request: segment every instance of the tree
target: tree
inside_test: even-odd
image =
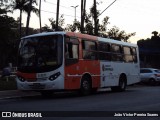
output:
[[[9,3],[13,1],[11,0],[0,0],[0,14],[3,15],[1,14],[6,14],[7,12],[11,12],[9,8],[10,8],[10,7]]]
[[[159,65],[160,57],[160,38],[157,31],[153,31],[152,34],[154,35],[150,37],[150,38],[138,40],[137,43],[137,44],[139,48],[140,60],[143,61],[144,65],[141,67],[148,67],[145,65],[149,65],[148,64],[152,66],[153,67],[160,68],[160,63]]]
[[[107,29],[107,25],[110,24],[109,19],[109,17],[107,16],[102,20],[102,24],[101,22],[100,24],[96,17],[94,17],[95,15],[95,11],[96,9],[94,8],[95,4],[94,2],[94,4],[90,9],[90,13],[85,13],[84,19],[85,25],[84,29],[82,29],[82,26],[84,26],[80,24],[84,24],[81,21],[81,23],[78,21],[75,23],[74,21],[73,24],[67,24],[66,28],[65,29],[66,31],[70,31],[75,32],[77,30],[81,32],[82,33],[88,34],[91,35],[95,35],[97,36],[109,38],[122,41],[128,42],[128,40],[130,37],[135,35],[135,33],[126,33],[123,29],[122,31],[117,27],[115,26],[108,30]],[[96,26],[98,31],[95,30],[95,27],[92,21],[92,18],[96,19],[93,21],[97,21],[97,25]],[[97,9],[96,13],[97,17],[99,15],[99,11]],[[95,3],[98,4],[100,3]],[[82,30],[84,31],[81,31]],[[96,33],[97,32],[99,33]]]
[[[37,4],[36,0],[29,0],[29,2],[27,8],[27,15],[28,13],[27,17],[26,28],[26,35],[28,35],[29,27],[30,18],[31,12],[36,13],[37,16],[39,14],[39,10],[34,6],[32,5],[36,4],[37,6]]]
[[[87,15],[86,13],[85,21],[86,25],[85,29],[87,34],[91,34],[92,36],[92,34],[98,36],[110,38],[117,40],[121,40],[127,42],[130,37],[135,35],[135,33],[129,33],[127,34],[124,30],[120,31],[121,30],[117,27],[115,27],[115,26],[108,30],[107,31],[107,26],[110,22],[109,23],[109,18],[107,15],[103,20],[101,24],[100,25],[98,18],[97,20],[97,16],[100,14],[99,10],[96,9],[96,5],[98,5],[101,3],[97,2],[95,1],[97,0],[94,0],[94,4],[93,5],[90,9],[90,14]],[[93,24],[91,20],[90,20],[93,16],[94,20],[95,27],[93,27]],[[94,29],[94,33],[93,31]]]
[[[64,24],[64,15],[61,15],[58,21],[58,27],[58,31],[63,31],[65,29],[62,28]],[[56,20],[55,22],[54,18],[49,18],[49,21],[51,25],[53,30],[56,30],[57,29],[56,26]]]
[[[121,41],[128,42],[128,40],[130,37],[135,35],[135,31],[134,33],[131,33],[127,34],[124,30],[120,31],[120,29],[118,27],[114,26],[113,28],[109,29],[109,32],[108,30],[107,34],[109,38]]]
[[[96,4],[96,0],[94,0],[93,8],[92,8],[91,12],[93,13],[94,23],[94,33],[97,37],[98,33],[98,22],[97,15],[98,13],[96,5],[97,6]]]
[[[157,37],[158,33],[157,31],[153,31],[152,33],[155,37],[156,35]]]
[[[41,30],[43,31],[41,32],[51,32],[52,31],[49,26],[45,24],[45,26],[43,26]]]
[[[73,25],[71,24],[67,24],[66,29],[65,27],[65,31],[69,31],[74,32],[77,30],[80,31],[81,27],[81,25],[79,21],[74,21]]]
[[[160,36],[159,38],[158,33],[157,31],[154,31],[152,32],[153,36],[152,35],[151,40],[158,41],[160,40]]]
[[[0,7],[1,5],[0,14],[0,57],[1,55],[0,60],[0,68],[6,67],[5,66],[6,64],[10,62],[14,62],[14,64],[16,60],[17,46],[18,48],[17,42],[18,38],[19,38],[17,29],[18,25],[18,22],[14,20],[15,19],[6,15],[8,14],[6,14],[8,10],[4,8],[4,7],[1,3]]]
[[[2,15],[7,13],[7,9],[5,8],[1,8],[5,6],[4,5],[2,1],[1,0],[0,7],[0,15]]]
[[[84,23],[86,11],[85,8],[86,10],[86,0],[81,0],[81,20],[80,29],[81,33],[84,33]],[[76,20],[76,22],[77,22],[77,21]]]
[[[22,35],[22,12],[26,12],[27,14],[28,10],[28,6],[29,4],[28,0],[14,0],[12,4],[11,5],[13,9],[14,10],[18,10],[16,9],[20,10],[20,14],[19,17],[20,15],[19,20],[20,24],[19,22],[19,26],[20,38]]]
[[[41,28],[42,30],[41,19],[41,0],[39,0],[39,19],[40,29],[40,33],[42,31]],[[44,0],[44,1],[45,1],[46,0]]]
[[[109,17],[107,16],[102,20],[102,24],[98,24],[98,28],[99,32],[98,31],[98,36],[104,37],[108,37],[107,32],[107,25],[110,24],[109,19]]]

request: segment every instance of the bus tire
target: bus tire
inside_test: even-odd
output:
[[[127,83],[126,76],[121,76],[119,82],[119,87],[118,85],[119,88],[120,93],[121,92],[126,90],[126,87]]]
[[[89,95],[91,93],[92,89],[91,81],[89,77],[88,76],[84,76],[82,79],[80,89],[80,94],[84,96]]]
[[[119,84],[120,85],[111,87],[111,90],[114,92],[121,92],[126,90],[127,83],[127,79],[125,75],[121,75],[119,79]]]

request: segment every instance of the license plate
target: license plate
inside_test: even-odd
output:
[[[29,86],[33,89],[44,89],[45,85],[43,85],[40,83],[32,83],[34,84]]]

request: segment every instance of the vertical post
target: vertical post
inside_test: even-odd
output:
[[[81,28],[80,29],[81,33],[84,33],[84,26],[85,12],[86,0],[81,0]]]
[[[56,31],[58,31],[58,27],[59,15],[59,4],[60,0],[57,0],[57,7],[56,20]]]
[[[80,30],[82,34],[83,32],[83,26],[84,28],[83,23],[83,9],[84,11],[83,6],[83,0],[81,0],[81,26]]]
[[[41,25],[41,0],[39,2],[39,19],[40,29],[40,33],[42,31],[41,28],[42,28]]]
[[[75,23],[77,21],[76,18],[76,9],[79,5],[75,6],[70,6],[73,7],[75,10]]]
[[[76,6],[75,8],[75,23],[76,21]]]
[[[94,0],[94,26],[95,24],[94,32],[97,37],[98,33],[98,27],[97,24],[98,26],[97,17],[97,13],[96,4],[96,0]]]

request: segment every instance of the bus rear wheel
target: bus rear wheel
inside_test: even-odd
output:
[[[84,95],[89,95],[91,93],[92,89],[92,87],[90,79],[86,76],[85,76],[82,78],[80,90],[80,94],[86,96]]]
[[[111,87],[111,90],[114,92],[121,92],[126,90],[127,82],[126,76],[122,75],[123,76],[120,76],[119,80],[119,84],[120,85]]]

